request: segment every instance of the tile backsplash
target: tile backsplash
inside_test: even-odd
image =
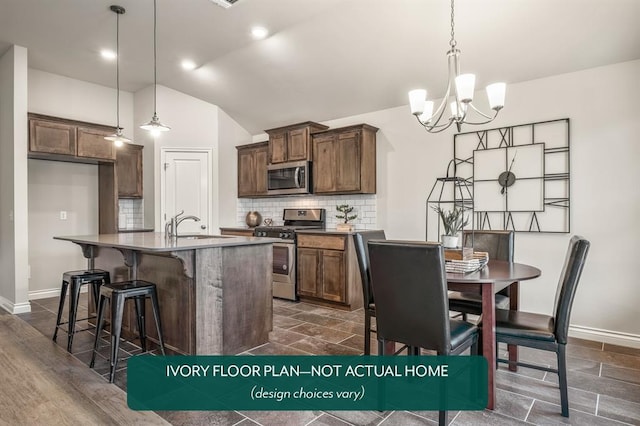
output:
[[[118,199],[119,209],[118,225],[119,229],[131,229],[144,228],[144,204],[142,199]]]
[[[273,218],[273,225],[283,225],[282,213],[285,208],[324,208],[326,212],[326,229],[334,229],[340,220],[335,217],[339,213],[336,209],[336,205],[347,204],[355,208],[351,214],[357,214],[358,217],[350,222],[359,230],[376,229],[377,219],[376,215],[377,207],[377,201],[375,193],[364,195],[309,196],[281,197],[274,197],[255,199],[238,199],[237,206],[237,226],[246,226],[245,217],[249,211],[257,211],[265,218]]]

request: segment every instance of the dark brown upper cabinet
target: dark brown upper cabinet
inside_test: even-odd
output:
[[[126,144],[116,149],[116,169],[118,196],[120,198],[143,198],[143,146],[131,144]]]
[[[305,160],[311,160],[312,153],[311,146],[311,133],[328,129],[328,126],[309,121],[305,122],[264,131],[269,135],[268,162],[271,164]]]
[[[29,113],[28,117],[29,125],[29,150],[28,154],[30,158],[47,159],[52,160],[89,163],[110,162],[115,161],[116,153],[113,143],[103,138],[108,135],[114,133],[115,129],[112,127],[42,115]]]
[[[237,175],[238,181],[238,198],[245,198],[267,196],[267,172],[268,142],[259,143],[240,146],[237,147],[238,153],[238,171]]]
[[[376,192],[376,133],[378,128],[365,124],[351,126],[323,131],[312,134],[313,166],[313,192],[320,195],[335,194],[372,194]]]

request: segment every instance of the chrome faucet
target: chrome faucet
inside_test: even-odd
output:
[[[178,225],[184,221],[188,219],[197,222],[201,220],[199,217],[192,215],[181,217],[180,216],[184,214],[184,210],[183,210],[171,218],[165,225],[165,236],[171,238],[178,238]]]

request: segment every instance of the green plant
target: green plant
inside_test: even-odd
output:
[[[350,215],[350,214],[354,209],[354,207],[352,207],[347,204],[342,204],[344,205],[337,205],[335,209],[343,214],[337,215],[336,214],[336,218],[341,219],[343,220],[345,224],[349,222],[349,221],[357,218],[357,214]]]
[[[450,236],[454,236],[458,234],[468,223],[468,218],[465,218],[463,209],[458,208],[454,206],[453,210],[444,210],[438,205],[432,206],[432,208],[439,216],[443,224],[445,233],[444,235]]]

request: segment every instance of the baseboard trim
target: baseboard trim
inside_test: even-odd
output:
[[[623,346],[636,348],[640,348],[640,335],[588,327],[572,325],[569,329],[569,335],[573,337]]]
[[[51,289],[39,290],[29,291],[28,296],[29,296],[29,300],[34,300],[60,296],[60,288],[53,288]]]
[[[31,307],[30,302],[14,303],[5,298],[0,296],[0,307],[8,312],[12,314],[16,314],[29,313],[31,312]]]

